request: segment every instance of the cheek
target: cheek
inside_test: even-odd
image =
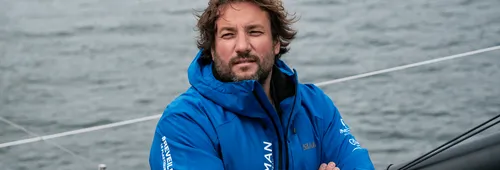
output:
[[[229,44],[227,43],[217,43],[215,47],[215,51],[219,59],[219,60],[224,61],[225,64],[231,57],[233,51]]]
[[[214,59],[220,66],[220,64],[224,65],[228,65],[229,63],[230,57],[226,57],[229,55],[223,53],[217,52],[216,51]]]
[[[274,60],[274,48],[270,45],[266,45],[268,46],[261,46],[257,51],[259,58],[260,56],[261,62],[269,62],[270,60]]]
[[[254,50],[255,50],[260,54],[266,54],[266,55],[270,53],[274,53],[274,51],[273,42],[269,40],[265,39],[267,40],[262,40],[253,44]]]

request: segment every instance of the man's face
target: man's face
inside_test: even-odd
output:
[[[254,4],[249,2],[238,2],[229,4],[224,6],[220,9],[221,15],[216,22],[217,29],[215,36],[215,45],[212,51],[212,56],[218,76],[224,81],[231,81],[254,80],[264,82],[271,72],[274,64],[274,56],[279,53],[280,43],[274,43],[272,38],[270,21],[267,13]]]

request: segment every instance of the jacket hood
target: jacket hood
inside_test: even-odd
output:
[[[213,62],[206,62],[201,57],[202,54],[200,50],[188,68],[188,79],[190,84],[203,96],[207,98],[216,104],[221,106],[229,111],[251,117],[265,117],[266,115],[262,113],[262,108],[254,106],[259,106],[259,102],[254,93],[254,91],[258,91],[265,92],[258,81],[254,80],[248,80],[236,82],[223,82],[215,78],[212,67],[213,67]],[[272,78],[275,82],[274,86],[278,86],[282,93],[279,101],[283,100],[284,98],[295,94],[297,86],[297,76],[295,70],[290,69],[283,61],[278,59],[275,63]],[[288,94],[284,93],[282,89],[289,89]],[[278,81],[275,79],[281,79],[284,81]],[[293,90],[293,94],[289,93]]]

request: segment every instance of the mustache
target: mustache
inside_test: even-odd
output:
[[[230,64],[233,65],[238,64],[240,63],[249,61],[250,62],[257,62],[257,63],[261,60],[255,55],[253,55],[249,53],[241,53],[236,56],[232,58],[231,57]]]

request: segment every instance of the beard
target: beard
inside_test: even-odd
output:
[[[272,70],[274,63],[274,54],[271,52],[262,58],[262,60],[258,57],[249,53],[249,52],[244,53],[240,53],[236,56],[231,58],[227,64],[222,61],[219,57],[215,51],[214,62],[214,69],[215,69],[214,73],[217,79],[223,82],[237,82],[247,80],[255,80],[262,84],[263,84],[270,74]],[[240,59],[246,59],[255,62],[257,65],[257,70],[253,73],[249,75],[237,75],[232,69],[237,63]],[[249,68],[241,68],[241,71],[245,71]]]

